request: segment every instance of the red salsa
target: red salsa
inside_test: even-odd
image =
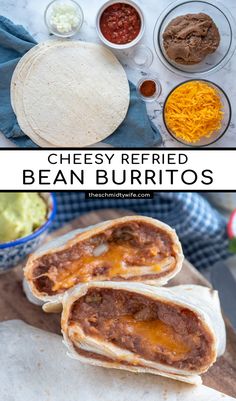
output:
[[[100,28],[103,35],[108,41],[117,44],[127,44],[131,42],[139,35],[141,28],[141,19],[139,14],[136,9],[132,6],[128,4],[124,3],[115,3],[104,10],[101,16],[100,21]]]

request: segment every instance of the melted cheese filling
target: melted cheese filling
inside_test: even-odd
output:
[[[48,272],[38,276],[34,279],[44,276],[48,277],[53,283],[52,290],[55,292],[59,292],[70,288],[78,283],[82,283],[95,280],[98,281],[116,279],[128,279],[132,277],[136,277],[147,275],[155,275],[171,268],[175,262],[175,258],[172,256],[161,258],[158,251],[158,247],[153,245],[143,253],[142,250],[133,248],[129,243],[120,245],[122,244],[111,243],[105,246],[105,251],[95,257],[96,249],[91,252],[87,252],[77,260],[71,261],[69,265],[62,269],[51,268]]]
[[[127,316],[119,319],[124,328],[125,333],[132,335],[136,335],[142,338],[142,341],[146,342],[157,349],[164,349],[168,352],[170,352],[178,358],[179,356],[183,356],[190,351],[190,346],[185,343],[184,339],[176,336],[176,332],[174,330],[171,326],[166,324],[160,320],[147,321],[137,321],[131,316]]]

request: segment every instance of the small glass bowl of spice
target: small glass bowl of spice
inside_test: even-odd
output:
[[[72,36],[76,34],[80,29],[84,21],[84,17],[82,9],[76,1],[72,0],[54,0],[50,3],[49,3],[45,11],[44,16],[45,23],[49,31],[56,36],[61,37],[67,38]]]
[[[159,80],[155,77],[151,76],[146,76],[148,77],[143,78],[138,82],[137,86],[137,90],[140,97],[143,101],[147,102],[151,102],[157,100],[161,94],[162,92],[162,88]]]

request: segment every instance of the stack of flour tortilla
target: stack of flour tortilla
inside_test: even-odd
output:
[[[20,60],[13,74],[11,85],[11,103],[22,131],[38,145],[42,147],[85,147],[103,140],[115,131],[125,118],[127,113],[130,98],[129,85],[125,71],[114,55],[106,48],[97,44],[78,41],[68,41],[56,40],[42,43],[34,47]]]

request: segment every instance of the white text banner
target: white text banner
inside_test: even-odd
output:
[[[0,190],[25,190],[45,191],[58,190],[79,190],[83,191],[98,190],[146,190],[150,191],[167,190],[189,190],[208,191],[215,190],[219,191],[236,190],[236,181],[235,177],[236,167],[236,151],[231,150],[139,150],[88,149],[84,150],[0,150]]]

